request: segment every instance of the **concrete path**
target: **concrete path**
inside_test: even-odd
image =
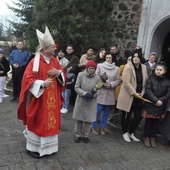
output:
[[[130,143],[124,142],[121,136],[121,130],[118,128],[110,128],[106,136],[96,136],[90,133],[90,142],[86,144],[82,142],[78,143],[78,144],[74,142],[74,126],[75,122],[72,118],[72,112],[73,108],[71,108],[69,113],[62,115],[62,123],[61,130],[59,136],[59,152],[55,154],[38,159],[31,158],[26,152],[25,145],[25,139],[22,133],[24,127],[21,121],[17,120],[17,102],[11,103],[10,101],[11,97],[6,97],[3,102],[0,106],[0,170],[170,170],[170,147],[164,142],[159,141],[157,148],[146,148],[142,142],[132,142]],[[137,137],[141,138],[140,133]]]

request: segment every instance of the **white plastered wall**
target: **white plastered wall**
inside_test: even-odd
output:
[[[170,1],[168,0],[143,0],[143,5],[142,9],[141,20],[139,28],[138,38],[137,45],[141,46],[143,50],[144,57],[147,59],[150,52],[154,51],[157,52],[158,56],[161,56],[162,48],[164,40],[168,32],[170,32]]]

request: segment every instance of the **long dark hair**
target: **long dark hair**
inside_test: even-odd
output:
[[[101,60],[99,56],[99,55],[101,51],[106,51],[106,49],[105,48],[101,48],[97,53],[93,60],[93,61],[97,63],[101,63],[105,61],[105,55]]]
[[[137,54],[138,54],[138,58],[140,59],[139,68],[141,68],[141,63],[142,53],[138,52],[133,52],[132,58],[131,61],[134,67],[137,68],[133,61],[134,55]]]

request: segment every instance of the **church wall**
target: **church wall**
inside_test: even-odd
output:
[[[161,56],[163,43],[165,38],[167,34],[170,30],[170,21],[169,23],[170,17],[170,5],[169,0],[143,0],[143,5],[142,9],[141,20],[139,28],[138,41],[138,45],[140,45],[143,49],[143,51],[145,58],[148,58],[149,53],[153,51],[157,52],[158,56]]]
[[[123,55],[124,50],[127,49],[132,50],[136,44],[137,42],[138,33],[140,21],[143,0],[114,0],[114,9],[112,14],[113,22],[113,27],[112,40],[113,44],[117,44],[119,48],[122,55]]]

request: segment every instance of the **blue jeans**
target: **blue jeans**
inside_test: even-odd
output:
[[[69,107],[69,99],[71,94],[71,90],[69,89],[65,89],[62,93],[63,99],[64,97],[64,101],[62,107],[63,108],[64,108],[68,109]]]
[[[103,128],[107,127],[106,126],[109,115],[111,108],[111,106],[109,105],[105,105],[97,104],[97,115],[96,122],[95,120],[92,124],[92,128],[95,128],[97,125],[97,123],[99,119],[101,112],[102,112],[100,123],[100,127]]]

